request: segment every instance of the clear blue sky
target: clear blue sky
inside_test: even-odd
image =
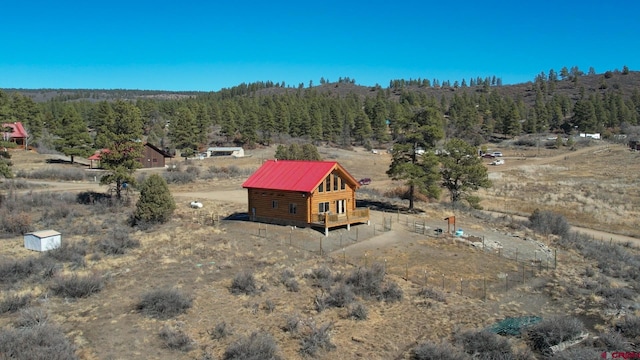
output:
[[[347,1],[161,1],[47,1],[4,1],[0,11],[0,88],[75,88],[177,90],[215,91],[245,82],[266,81],[283,82],[292,86],[319,82],[321,77],[335,82],[339,77],[351,77],[359,84],[388,86],[390,79],[426,78],[451,81],[496,75],[506,84],[530,81],[541,72],[575,66],[586,72],[591,66],[599,73],[628,66],[632,70],[640,70],[640,0],[533,1]]]

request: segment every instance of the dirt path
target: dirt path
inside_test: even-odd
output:
[[[604,145],[592,146],[548,157],[528,157],[524,158],[516,157],[505,157],[505,165],[497,166],[489,166],[489,172],[504,172],[521,166],[540,165],[545,165],[573,158],[586,153],[595,153],[606,149],[617,148],[623,148],[623,145],[605,144]]]

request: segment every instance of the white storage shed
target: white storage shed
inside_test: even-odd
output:
[[[28,233],[24,235],[24,242],[25,248],[32,250],[39,251],[46,251],[50,250],[55,249],[61,246],[61,235],[59,232],[52,230],[43,230],[45,231],[40,231]]]

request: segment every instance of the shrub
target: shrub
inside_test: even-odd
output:
[[[513,358],[512,350],[507,340],[489,331],[470,331],[464,332],[455,336],[455,341],[461,345],[466,353],[472,355],[473,358],[492,359]]]
[[[17,176],[22,178],[39,179],[61,180],[64,181],[81,181],[85,179],[85,174],[84,170],[80,169],[70,168],[60,168],[50,167],[48,168],[38,169],[30,172],[22,171],[17,172]]]
[[[418,292],[418,296],[433,300],[440,302],[446,302],[446,298],[445,294],[440,291],[437,290],[432,288],[423,288]]]
[[[288,315],[285,319],[285,325],[282,326],[282,330],[286,332],[292,333],[296,333],[298,330],[302,321],[299,316],[300,315],[294,314],[296,315]]]
[[[433,344],[435,343],[427,342],[417,346],[411,350],[410,360],[465,360],[469,358],[451,345],[447,343]]]
[[[82,298],[87,297],[102,290],[105,284],[105,280],[99,275],[92,275],[82,276],[75,274],[67,277],[62,277],[56,278],[50,288],[54,294],[65,297],[76,298]]]
[[[126,253],[130,249],[136,248],[140,246],[140,241],[136,239],[131,238],[129,231],[123,228],[119,227],[115,227],[107,236],[100,241],[99,246],[100,251],[108,255],[121,255]]]
[[[293,292],[298,292],[300,288],[299,285],[298,281],[294,278],[289,278],[291,279],[287,279],[284,284],[288,291]]]
[[[591,348],[585,347],[573,347],[560,352],[554,354],[547,359],[552,360],[564,360],[587,359],[596,359],[601,358],[602,351]]]
[[[270,334],[254,332],[250,336],[241,338],[228,346],[223,355],[224,360],[278,360],[282,358],[278,354],[278,348],[274,339]]]
[[[615,326],[615,330],[621,334],[626,338],[633,340],[640,336],[640,317],[636,316],[626,316],[622,321],[618,322]]]
[[[186,184],[194,182],[196,178],[195,174],[191,173],[175,171],[171,171],[169,172],[165,172],[162,176],[166,183],[171,184]]]
[[[160,175],[154,174],[146,179],[140,186],[140,196],[136,204],[136,208],[134,212],[132,222],[134,225],[138,223],[164,223],[168,221],[176,208],[175,202],[168,188],[167,183]]]
[[[331,270],[325,266],[320,267],[312,269],[310,274],[305,276],[312,280],[311,286],[320,288],[326,290],[330,289],[334,282]]]
[[[355,295],[351,287],[344,284],[340,284],[330,291],[330,292],[323,300],[324,304],[328,307],[336,307],[341,308],[346,307],[350,304],[355,300]]]
[[[15,312],[29,305],[31,301],[31,294],[20,295],[16,294],[8,295],[0,302],[0,314],[11,312]]]
[[[336,347],[331,343],[330,330],[333,324],[329,323],[319,327],[311,325],[306,333],[302,334],[300,342],[301,344],[300,353],[305,356],[315,356],[319,350],[331,351]]]
[[[545,235],[552,234],[563,236],[569,232],[570,226],[566,219],[563,215],[551,212],[537,209],[529,216],[530,228]]]
[[[194,342],[185,332],[180,329],[173,328],[165,325],[160,331],[159,335],[163,342],[166,347],[170,349],[179,350],[184,352],[188,352],[194,348]]]
[[[527,337],[531,345],[534,350],[544,352],[548,351],[550,347],[574,338],[584,331],[584,325],[578,319],[570,317],[559,317],[546,319],[530,327],[527,332]]]
[[[355,320],[366,320],[368,316],[368,311],[366,307],[362,303],[358,302],[356,302],[351,306],[349,310],[348,317]]]
[[[136,306],[136,309],[145,315],[148,316],[160,319],[169,319],[183,313],[192,306],[192,299],[178,290],[173,288],[171,289],[159,289],[153,290],[144,294]]]
[[[218,340],[230,335],[232,335],[232,331],[230,327],[228,326],[226,322],[225,323],[224,321],[217,324],[216,325],[211,331],[207,331],[210,336],[212,340]]]
[[[402,300],[403,296],[403,292],[397,283],[391,281],[387,281],[383,286],[381,294],[381,299],[388,302],[393,302]]]
[[[258,293],[259,291],[256,285],[255,279],[252,273],[248,271],[243,271],[236,274],[232,282],[230,289],[231,293],[236,294],[241,294],[252,295]]]
[[[84,258],[87,253],[88,244],[85,240],[78,242],[62,242],[60,246],[57,248],[50,250],[45,253],[45,256],[61,262],[71,262],[80,264],[84,264]]]
[[[620,351],[620,349],[629,349],[631,345],[619,332],[612,331],[608,331],[599,333],[593,344],[594,347],[599,349],[611,351]]]
[[[8,359],[25,359],[70,360],[79,359],[75,354],[75,348],[71,342],[66,338],[63,331],[56,326],[49,324],[43,324],[28,328],[20,329],[6,328],[0,329],[0,357]]]
[[[22,211],[14,213],[8,211],[4,211],[0,213],[0,230],[10,235],[22,235],[31,231],[33,227],[31,215],[29,213]]]
[[[353,271],[346,279],[346,283],[352,286],[355,293],[366,298],[372,297],[380,299],[385,273],[384,266],[378,263],[374,263],[371,268],[359,268]]]
[[[299,285],[297,280],[296,280],[294,272],[290,269],[284,269],[281,274],[280,282],[286,287],[288,291],[294,292],[298,292],[299,290]]]
[[[24,328],[22,329],[31,328],[37,326],[41,326],[47,324],[49,320],[48,314],[43,309],[39,308],[27,308],[22,310],[21,309],[19,316],[14,325],[18,328]]]
[[[38,273],[42,270],[46,260],[43,258],[30,257],[28,258],[13,260],[5,260],[7,259],[0,260],[0,283],[11,284],[28,278]]]

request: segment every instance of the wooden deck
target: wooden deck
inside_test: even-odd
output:
[[[314,218],[311,225],[317,227],[323,227],[327,230],[331,228],[359,223],[368,223],[370,218],[369,215],[369,208],[356,208],[355,210],[347,212],[343,214],[314,214]]]

